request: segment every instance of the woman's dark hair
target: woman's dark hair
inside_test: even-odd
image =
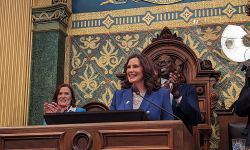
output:
[[[127,74],[127,66],[130,59],[134,58],[138,58],[141,66],[142,66],[143,70],[143,74],[144,84],[148,92],[151,92],[160,88],[160,85],[157,81],[157,74],[152,61],[144,54],[132,54],[127,60],[127,61],[124,66],[124,71],[122,71],[126,74],[126,78],[122,83],[122,88],[129,88],[133,85],[128,81]]]
[[[64,87],[68,87],[70,90],[72,99],[71,102],[71,106],[74,107],[76,106],[76,102],[74,92],[72,87],[68,84],[62,84],[57,87],[53,97],[53,102],[57,103],[58,99],[57,98],[59,94],[61,88]]]

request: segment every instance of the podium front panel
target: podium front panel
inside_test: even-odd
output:
[[[181,121],[177,120],[173,120],[171,121],[143,121],[96,123],[74,124],[56,125],[38,126],[16,127],[12,127],[0,128],[0,149],[7,149],[11,150],[18,149],[26,149],[55,150],[53,149],[67,150],[71,149],[76,150],[80,149],[95,150],[106,149],[104,150],[119,149],[129,150],[136,149],[155,149],[178,150],[194,150],[194,140],[192,136]]]

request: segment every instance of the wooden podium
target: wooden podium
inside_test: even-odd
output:
[[[38,126],[16,127],[12,127],[0,128],[0,150],[9,149],[7,150],[16,149],[29,149],[52,150],[92,150],[98,150],[102,149],[107,150],[121,149],[126,150],[138,149],[143,150],[148,149],[187,150],[194,150],[194,139],[181,121],[177,120],[171,121],[142,121],[120,122],[96,123],[57,125]]]

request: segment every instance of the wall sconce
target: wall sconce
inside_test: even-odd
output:
[[[247,36],[247,32],[240,27],[241,26],[233,25],[228,25],[224,30],[222,34],[221,42],[221,46],[224,53],[230,60],[237,62],[243,62],[248,60],[249,58],[250,60],[250,47],[247,47],[244,43],[246,42],[243,42],[243,38]]]

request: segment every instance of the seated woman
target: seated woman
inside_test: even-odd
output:
[[[153,67],[153,63],[149,60],[147,56],[142,54],[132,54],[128,59],[125,65],[124,69],[124,73],[126,73],[126,79],[122,83],[122,89],[115,91],[113,98],[111,103],[110,110],[120,110],[137,109],[141,109],[145,111],[149,120],[173,120],[174,118],[172,114],[172,108],[170,102],[170,90],[160,87],[162,86],[156,82],[157,78],[156,73]],[[153,103],[159,106],[155,107]]]
[[[45,102],[44,105],[44,113],[49,113],[66,112],[85,112],[86,110],[82,108],[78,107],[76,107],[76,102],[74,92],[72,87],[68,84],[62,84],[58,86],[54,94],[53,98],[52,103]]]

